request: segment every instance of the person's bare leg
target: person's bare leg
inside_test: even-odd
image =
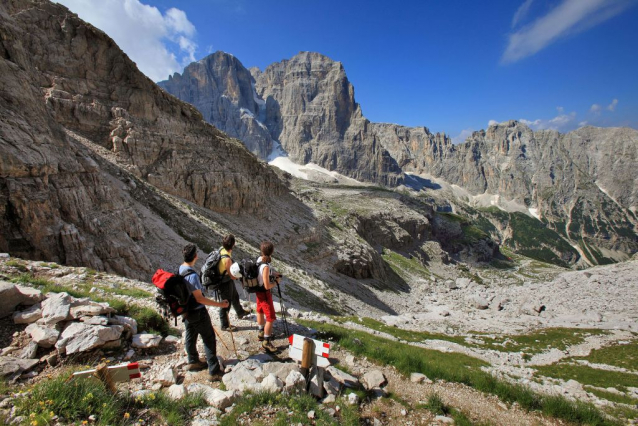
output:
[[[266,323],[264,331],[265,336],[272,336],[273,324],[273,322],[266,322]]]

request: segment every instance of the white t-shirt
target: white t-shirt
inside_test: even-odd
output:
[[[263,271],[266,266],[270,267],[269,275],[273,275],[273,269],[270,265],[269,263],[264,263],[259,266],[259,268],[258,281],[260,285],[260,286],[264,286],[263,275]],[[257,263],[262,262],[262,258],[261,256],[257,259]]]

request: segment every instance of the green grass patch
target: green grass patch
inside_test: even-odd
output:
[[[425,340],[441,340],[448,341],[464,345],[465,341],[464,337],[458,336],[450,336],[442,334],[407,330],[387,325],[379,321],[367,317],[363,318],[351,316],[349,317],[332,317],[332,319],[340,323],[351,322],[362,325],[371,329],[389,334],[397,338],[410,342],[421,342]]]
[[[40,288],[43,292],[54,291],[53,288],[59,287],[51,281],[44,278],[37,277],[30,273],[23,273],[11,279],[11,283],[26,285],[31,285]]]
[[[395,273],[405,280],[410,280],[413,276],[424,277],[429,277],[432,275],[428,269],[422,265],[418,258],[414,257],[408,259],[400,254],[386,248],[383,248],[382,257],[388,264]]]
[[[438,394],[435,393],[430,395],[426,403],[417,405],[416,409],[425,409],[438,416],[448,416],[454,419],[454,424],[458,426],[470,426],[475,425],[464,413],[459,410],[444,403]]]
[[[5,264],[6,266],[13,267],[17,269],[21,272],[25,272],[28,270],[26,266],[21,262],[17,260],[13,259],[6,261]]]
[[[605,399],[612,402],[621,403],[634,406],[638,404],[638,399],[623,395],[621,395],[611,392],[593,388],[586,385],[584,387],[586,391],[591,393],[602,399]]]
[[[638,340],[634,340],[625,344],[616,344],[598,349],[592,350],[590,354],[584,358],[578,357],[573,357],[573,359],[585,359],[592,363],[603,364],[624,368],[628,370],[638,371]]]
[[[321,410],[318,403],[312,396],[305,394],[285,395],[281,393],[261,392],[257,393],[245,393],[232,412],[221,418],[220,426],[233,426],[239,423],[240,417],[246,413],[250,413],[263,407],[275,407],[279,409],[274,422],[275,426],[287,426],[291,424],[320,425],[359,425],[359,413],[347,404],[339,404],[342,409],[338,418],[332,418],[325,411]],[[308,419],[307,412],[315,410],[315,419]]]
[[[550,365],[534,367],[541,376],[557,378],[565,380],[573,379],[585,385],[589,385],[603,388],[624,386],[625,387],[631,386],[634,387],[638,386],[638,375],[632,374],[598,369],[583,365],[576,364],[567,360]]]
[[[137,419],[142,419],[148,424],[187,425],[192,410],[207,405],[200,394],[187,395],[183,400],[173,401],[162,393],[154,393],[135,400],[122,393],[112,395],[100,381],[94,378],[76,379],[67,383],[69,373],[38,383],[26,394],[17,398],[15,402],[17,414],[25,417],[30,425],[46,425],[57,423],[51,419],[58,415],[58,421],[67,424],[80,424],[93,414],[96,418],[95,425],[122,425],[131,424]]]
[[[610,421],[597,409],[593,405],[570,401],[562,397],[537,394],[526,386],[511,384],[482,371],[479,367],[487,365],[484,361],[461,354],[440,352],[416,347],[334,325],[304,320],[296,320],[300,324],[317,329],[320,333],[320,337],[333,340],[339,345],[359,356],[364,356],[382,365],[391,365],[406,376],[414,372],[420,372],[434,380],[443,380],[464,384],[483,392],[495,395],[506,403],[518,403],[523,409],[538,411],[551,416],[579,424],[600,425],[617,424]]]
[[[154,295],[147,291],[139,289],[121,288],[111,288],[107,287],[102,289],[107,293],[112,294],[124,295],[136,298],[150,298]]]
[[[508,336],[493,338],[482,336],[480,337],[484,343],[482,347],[499,351],[512,352],[523,352],[527,354],[532,354],[544,352],[552,348],[563,350],[570,346],[582,343],[587,336],[606,334],[604,330],[591,329],[555,328],[549,328],[540,330],[527,334]]]

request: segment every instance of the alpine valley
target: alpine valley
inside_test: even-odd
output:
[[[565,134],[550,130],[534,131],[519,121],[502,122],[476,132],[460,144],[427,128],[367,121],[342,64],[319,53],[303,52],[264,69],[247,68],[231,53],[215,52],[156,84],[144,75],[111,38],[61,5],[44,0],[2,0],[0,10],[0,252],[21,261],[1,260],[0,283],[42,275],[59,283],[95,286],[114,280],[128,288],[144,288],[155,270],[181,264],[181,249],[188,241],[198,244],[201,261],[231,232],[238,238],[233,258],[257,257],[261,240],[275,243],[274,267],[284,274],[283,295],[296,317],[298,330],[332,332],[343,329],[429,350],[479,358],[482,370],[545,393],[559,388],[572,399],[628,409],[638,401],[637,382],[610,391],[608,384],[582,382],[569,388],[566,376],[548,370],[554,364],[627,342],[635,353],[638,313],[636,303],[638,268],[638,130],[586,126]],[[505,337],[540,330],[561,330],[559,345],[511,342]],[[506,424],[559,424],[556,419],[475,415],[476,419]],[[634,362],[604,370],[634,380],[638,369]],[[340,349],[374,360],[360,334],[357,345]],[[488,401],[498,413],[521,408],[502,408]],[[86,284],[87,271],[99,276]]]

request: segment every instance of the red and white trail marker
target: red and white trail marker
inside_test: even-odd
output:
[[[135,363],[130,363],[107,367],[107,372],[112,382],[125,382],[135,378],[140,378],[141,376],[138,363],[134,362]],[[91,369],[93,370],[88,370],[74,373],[72,377],[74,378],[81,377],[87,377],[93,375],[97,372],[97,369]]]
[[[330,343],[312,339],[314,343],[314,352],[312,361],[315,366],[324,368],[330,366],[329,356],[330,350]],[[290,343],[289,354],[290,358],[302,362],[303,344],[305,337],[300,335],[295,334],[288,337]]]

